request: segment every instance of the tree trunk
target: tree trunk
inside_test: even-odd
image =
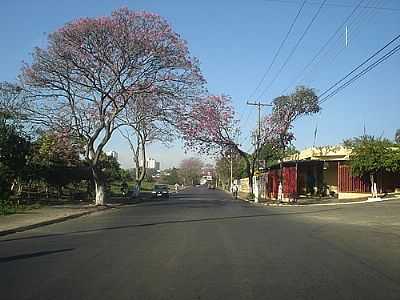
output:
[[[104,205],[105,203],[105,188],[104,184],[96,182],[95,183],[96,195],[95,204],[98,205]]]
[[[374,174],[370,174],[371,189],[371,193],[373,198],[376,197],[376,189],[374,177]]]
[[[106,198],[105,193],[105,185],[103,180],[102,180],[100,171],[93,167],[92,170],[95,187],[95,204],[98,205],[104,205],[105,203]]]

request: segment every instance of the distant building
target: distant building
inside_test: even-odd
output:
[[[105,153],[107,154],[105,155],[110,156],[116,159],[117,161],[118,159],[118,152],[114,151],[109,151]]]
[[[145,167],[150,170],[160,171],[160,162],[159,162],[152,158],[147,158],[146,161]],[[143,165],[143,160],[141,160],[139,165],[142,167]]]

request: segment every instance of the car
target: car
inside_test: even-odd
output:
[[[154,197],[162,197],[169,198],[169,190],[168,185],[162,184],[156,184],[153,189],[152,193]]]

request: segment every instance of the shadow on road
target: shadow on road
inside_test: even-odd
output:
[[[59,237],[83,233],[99,232],[109,230],[115,230],[133,228],[149,227],[153,226],[173,224],[188,223],[210,222],[231,220],[244,219],[258,218],[269,217],[281,216],[294,215],[301,215],[314,214],[324,212],[329,212],[342,209],[338,207],[337,208],[333,208],[310,211],[277,213],[261,214],[244,215],[234,216],[218,217],[202,218],[194,219],[178,220],[174,220],[136,224],[123,225],[119,226],[105,227],[87,230],[76,231],[64,233],[49,234],[43,235],[39,235],[27,237],[5,239],[0,241],[0,243],[23,240],[52,237]]]
[[[74,250],[74,248],[65,248],[67,249],[63,249],[48,251],[43,251],[25,254],[12,256],[4,257],[0,257],[0,263],[3,263],[17,260],[24,259],[28,259],[30,258],[43,256],[58,253],[65,252]]]

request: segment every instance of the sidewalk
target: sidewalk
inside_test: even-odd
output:
[[[99,206],[84,204],[72,204],[70,205],[61,205],[47,206],[36,209],[27,210],[21,211],[11,215],[0,216],[0,236],[31,229],[38,227],[60,222],[97,212],[112,208],[113,206]]]
[[[28,230],[39,227],[65,221],[71,219],[76,218],[98,212],[107,210],[125,205],[136,204],[153,200],[151,191],[143,192],[137,198],[127,199],[123,197],[114,197],[110,198],[105,206],[96,206],[90,203],[76,203],[44,206],[36,209],[23,210],[11,215],[0,216],[0,236]]]
[[[356,204],[361,204],[366,203],[387,201],[400,200],[400,195],[390,195],[386,197],[375,199],[377,200],[367,198],[363,199],[348,199],[326,198],[309,198],[297,199],[297,202],[285,202],[277,203],[276,200],[264,200],[264,199],[259,202],[255,202],[251,200],[246,199],[247,195],[246,193],[239,192],[238,199],[244,201],[248,202],[254,205],[263,206],[304,206],[302,207],[311,206],[328,206]],[[224,190],[225,192],[230,194],[228,191]]]

